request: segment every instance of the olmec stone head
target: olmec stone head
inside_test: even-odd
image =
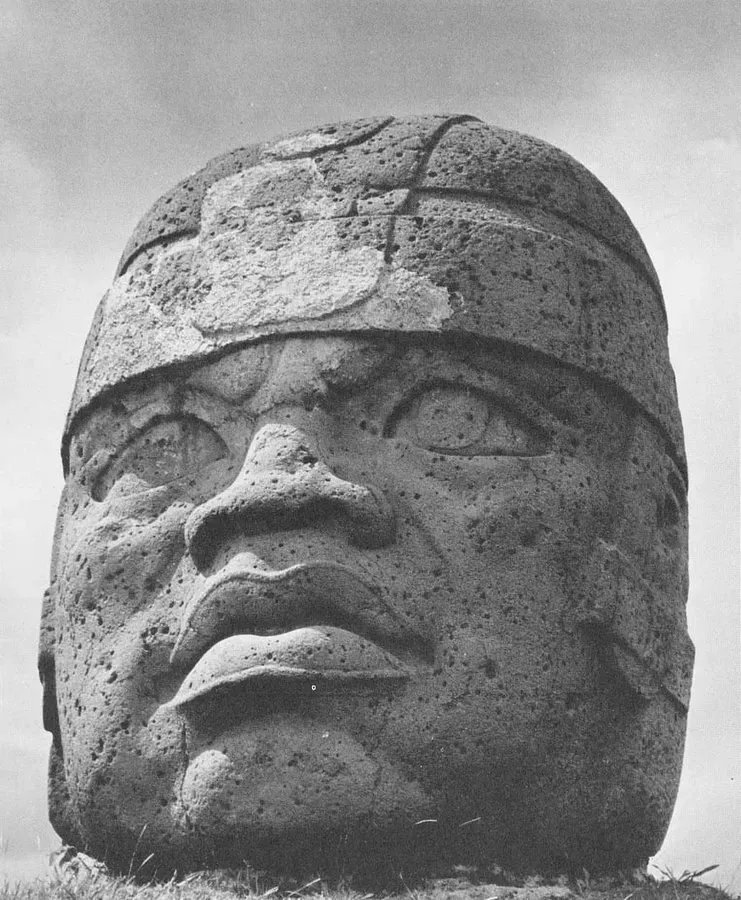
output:
[[[644,247],[623,210],[601,184],[570,157],[545,143],[462,116],[348,122],[221,156],[159,200],[133,233],[85,348],[63,445],[66,476],[40,639],[46,727],[51,731],[50,808],[53,825],[66,841],[126,869],[136,852],[161,870],[240,864],[308,866],[493,861],[514,867],[607,869],[638,864],[657,848],[669,820],[680,770],[692,658],[686,627],[686,469],[660,289]]]

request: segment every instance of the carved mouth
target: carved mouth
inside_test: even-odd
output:
[[[254,568],[255,558],[246,553],[236,557],[194,597],[186,610],[170,661],[174,668],[192,667],[169,705],[179,707],[225,686],[247,683],[290,682],[355,683],[387,685],[409,679],[415,666],[431,663],[431,645],[409,619],[388,607],[377,585],[338,562],[312,561],[274,572]]]
[[[273,636],[246,634],[236,635],[218,642],[198,662],[168,705],[178,707],[225,686],[249,682],[264,683],[273,680],[302,680],[306,682],[379,682],[402,681],[410,678],[410,673],[397,657],[353,633],[331,626],[317,626],[297,629]]]

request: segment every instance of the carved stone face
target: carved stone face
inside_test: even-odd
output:
[[[52,822],[64,840],[126,870],[149,855],[158,870],[242,864],[353,870],[494,861],[515,868],[595,871],[637,865],[656,849],[667,825],[679,777],[692,657],[685,626],[686,524],[684,456],[660,287],[641,240],[614,197],[573,159],[545,143],[457,115],[343,123],[219,156],[160,199],[133,232],[112,286],[99,306],[80,367],[63,448],[68,467],[40,641],[46,727],[53,733],[49,798]]]
[[[54,633],[57,712],[57,827],[99,855],[126,867],[134,848],[181,867],[307,859],[312,866],[336,856],[438,853],[554,866],[598,860],[600,866],[639,859],[661,839],[678,781],[686,699],[684,616],[686,516],[681,479],[658,431],[637,406],[603,383],[543,357],[470,338],[325,336],[270,339],[230,352],[219,360],[161,371],[112,394],[81,420],[71,437],[69,474],[60,508],[48,619]]]

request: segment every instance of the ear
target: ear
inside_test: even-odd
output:
[[[66,844],[78,845],[78,837],[71,812],[71,808],[65,776],[56,692],[55,659],[55,643],[56,633],[54,619],[55,605],[50,587],[44,593],[42,608],[38,655],[38,669],[43,688],[43,727],[52,734],[52,743],[49,760],[48,781],[48,794],[49,816],[52,826]]]
[[[55,638],[54,605],[50,587],[44,591],[42,607],[38,654],[38,670],[43,689],[42,711],[44,728],[52,734],[55,746],[61,750],[61,738],[59,726],[56,693],[55,664]]]
[[[576,602],[572,611],[572,623],[592,634],[602,648],[604,660],[617,675],[621,684],[643,702],[653,701],[662,690],[683,714],[687,715],[694,655],[694,646],[684,627],[676,622],[673,610],[644,578],[635,564],[615,545],[598,538],[589,563],[587,589],[575,592]]]

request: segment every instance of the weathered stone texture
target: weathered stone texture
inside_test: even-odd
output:
[[[666,351],[666,323],[658,281],[639,236],[618,203],[592,175],[568,155],[541,141],[464,117],[429,117],[335,126],[220,156],[158,201],[137,228],[122,257],[117,282],[102,304],[107,340],[89,342],[72,410],[74,414],[107,388],[152,366],[184,361],[268,334],[328,330],[453,331],[484,335],[537,349],[616,382],[664,426],[678,454],[683,446],[673,378]]]
[[[660,290],[640,239],[616,200],[579,163],[547,144],[461,116],[369,120],[326,127],[219,157],[156,203],[130,240],[86,345],[65,438],[66,475],[40,639],[46,727],[53,733],[50,785],[51,820],[66,841],[126,869],[135,853],[163,870],[240,864],[362,868],[494,862],[531,870],[609,870],[637,865],[659,846],[671,812],[680,770],[692,661],[684,608],[687,586],[686,470]]]

